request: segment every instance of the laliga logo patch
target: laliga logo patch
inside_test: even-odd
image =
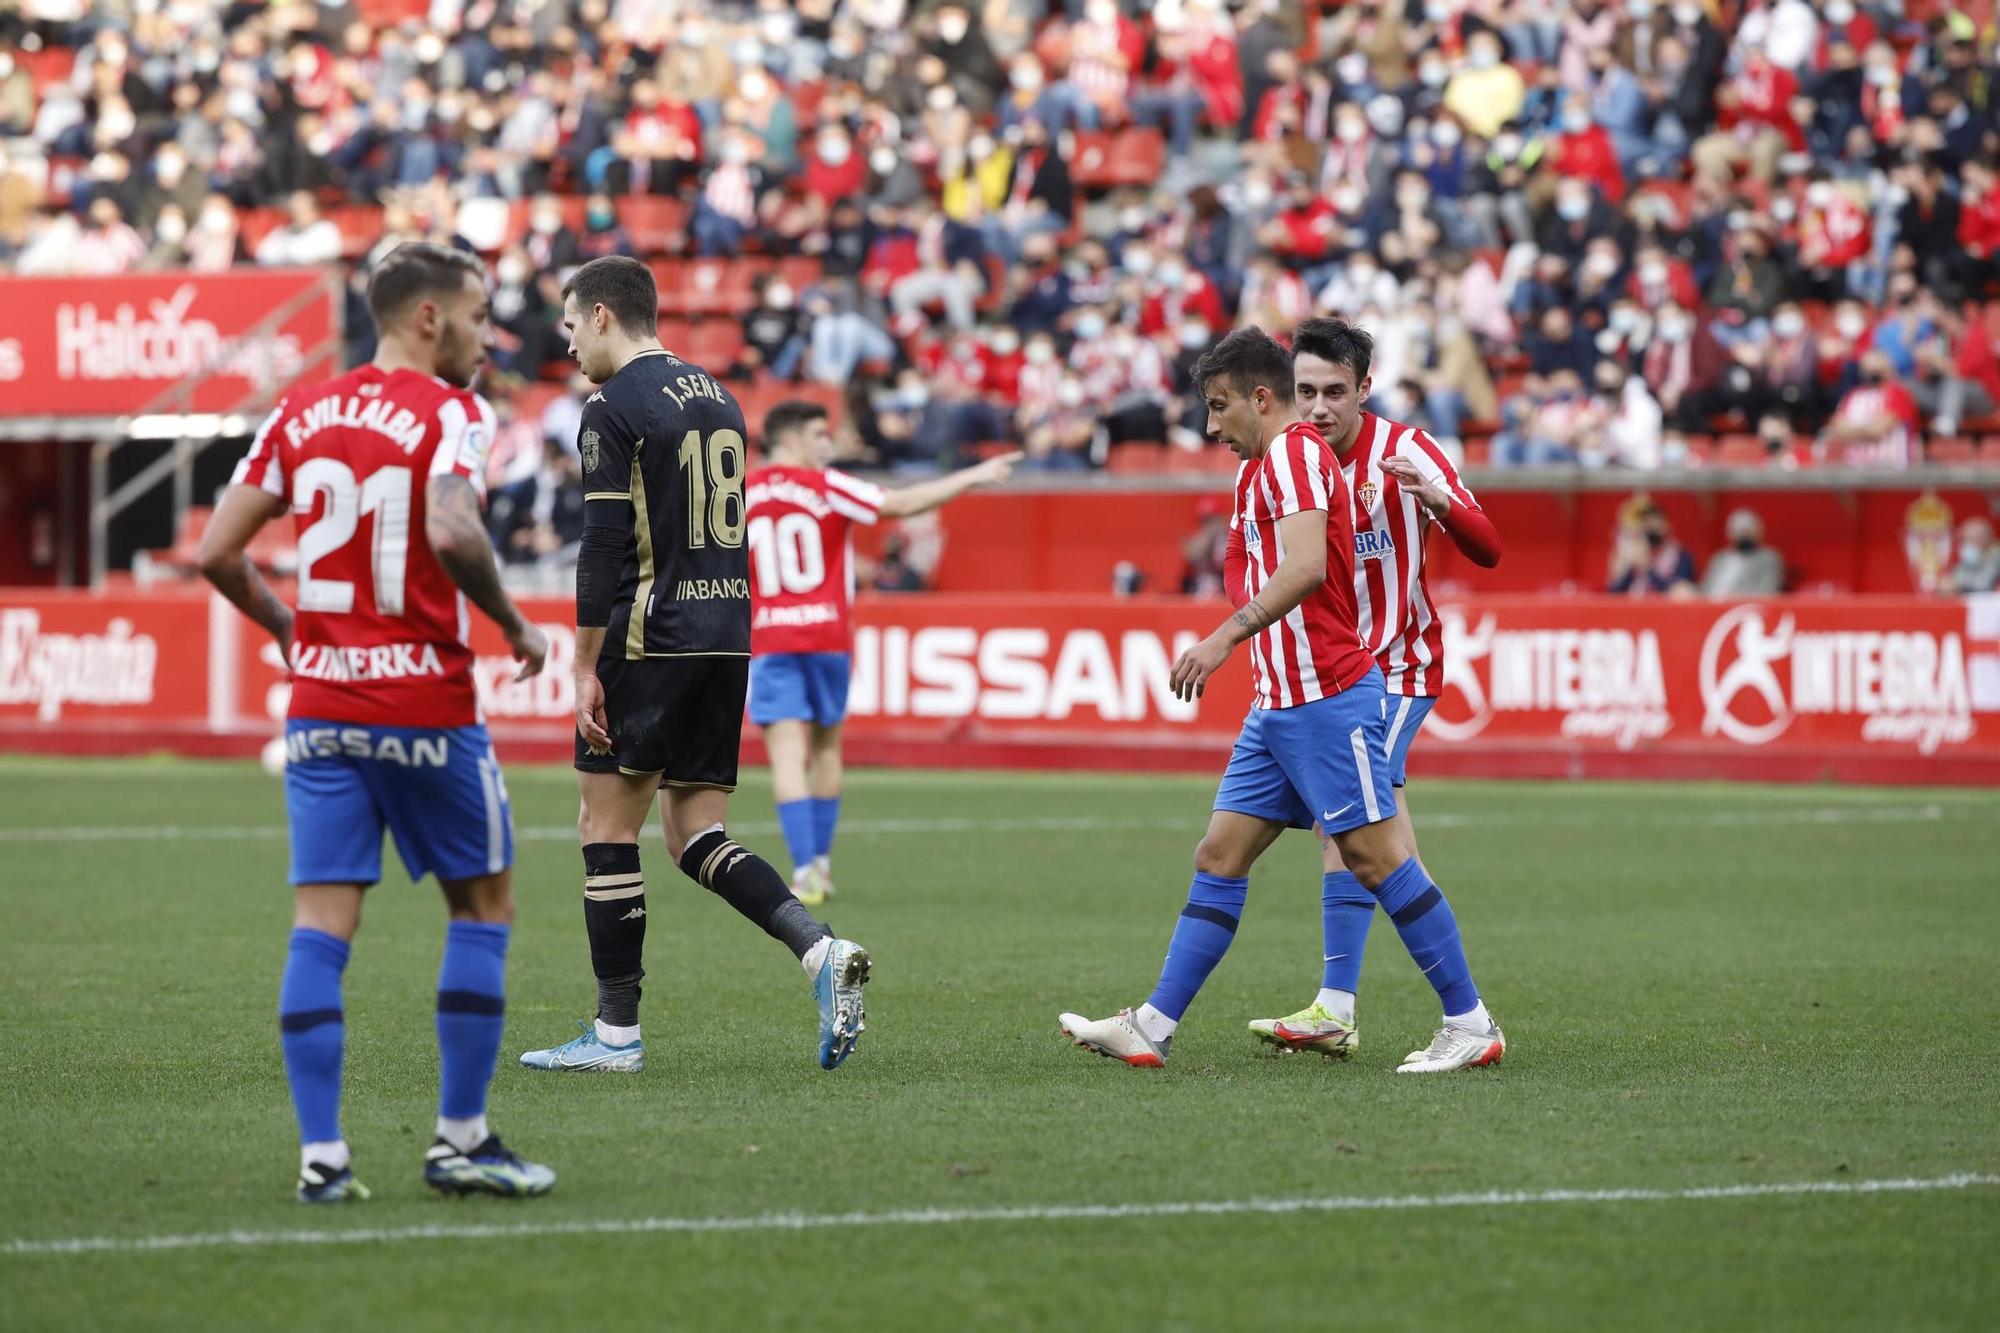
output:
[[[582,463],[586,472],[594,471],[598,466],[601,456],[601,439],[595,431],[586,429],[580,437],[579,448]]]

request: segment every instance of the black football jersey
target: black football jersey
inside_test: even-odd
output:
[[[734,398],[707,372],[662,350],[643,353],[631,360],[586,400],[579,437],[586,500],[630,497],[634,523],[602,652],[630,659],[671,656],[749,656],[750,607],[744,483],[748,463],[744,418]]]

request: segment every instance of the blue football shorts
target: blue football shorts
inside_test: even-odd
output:
[[[748,704],[750,720],[760,727],[778,721],[805,721],[821,726],[837,726],[846,718],[851,670],[851,654],[842,652],[754,655],[750,665]]]
[[[1252,709],[1245,720],[1215,798],[1213,809],[1241,813],[1299,828],[1317,827],[1329,835],[1390,818],[1397,808],[1387,755],[1384,682],[1379,669],[1375,669],[1342,693],[1287,709]]]
[[[287,760],[284,775],[291,844],[290,882],[294,884],[339,883],[373,884],[381,878],[383,834],[386,827],[413,882],[433,873],[441,880],[468,879],[501,871],[512,865],[513,829],[507,791],[485,727],[417,728],[292,719],[286,725]]]
[[[1386,742],[1392,786],[1400,789],[1406,785],[1407,757],[1413,741],[1437,702],[1435,698],[1393,695],[1386,698],[1386,713],[1387,729]]]

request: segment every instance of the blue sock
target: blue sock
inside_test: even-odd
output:
[[[340,1140],[339,1115],[344,1034],[341,976],[350,954],[350,943],[313,928],[297,927],[292,931],[280,997],[281,1046],[303,1144]]]
[[[794,870],[804,869],[816,854],[816,825],[813,801],[809,797],[778,803],[777,809],[778,818]]]
[[[1399,867],[1373,892],[1396,927],[1408,951],[1438,993],[1446,1015],[1468,1014],[1479,1002],[1479,994],[1471,976],[1454,914],[1439,888],[1432,883],[1414,856]]]
[[[830,798],[811,798],[812,811],[815,830],[815,856],[830,856],[842,799],[838,796]]]
[[[471,1120],[484,1114],[504,1026],[504,971],[510,932],[508,925],[456,920],[449,923],[438,982],[436,1024],[441,1056],[440,1117]]]
[[[1188,903],[1177,921],[1158,983],[1148,1002],[1161,1013],[1177,1022],[1231,944],[1247,895],[1248,878],[1221,877],[1197,871],[1190,889]]]
[[[1324,874],[1322,891],[1324,962],[1322,988],[1357,993],[1363,954],[1375,907],[1375,897],[1362,888],[1354,875],[1344,869]]]

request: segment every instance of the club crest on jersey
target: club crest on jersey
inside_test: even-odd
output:
[[[601,454],[601,439],[594,430],[587,429],[582,432],[579,442],[581,461],[586,472],[594,471],[599,465]]]
[[[1357,559],[1361,560],[1382,558],[1394,552],[1394,543],[1387,532],[1370,529],[1357,529],[1355,533],[1355,554]]]
[[[1380,492],[1378,484],[1372,480],[1365,480],[1356,489],[1356,494],[1360,504],[1365,509],[1372,511]]]

